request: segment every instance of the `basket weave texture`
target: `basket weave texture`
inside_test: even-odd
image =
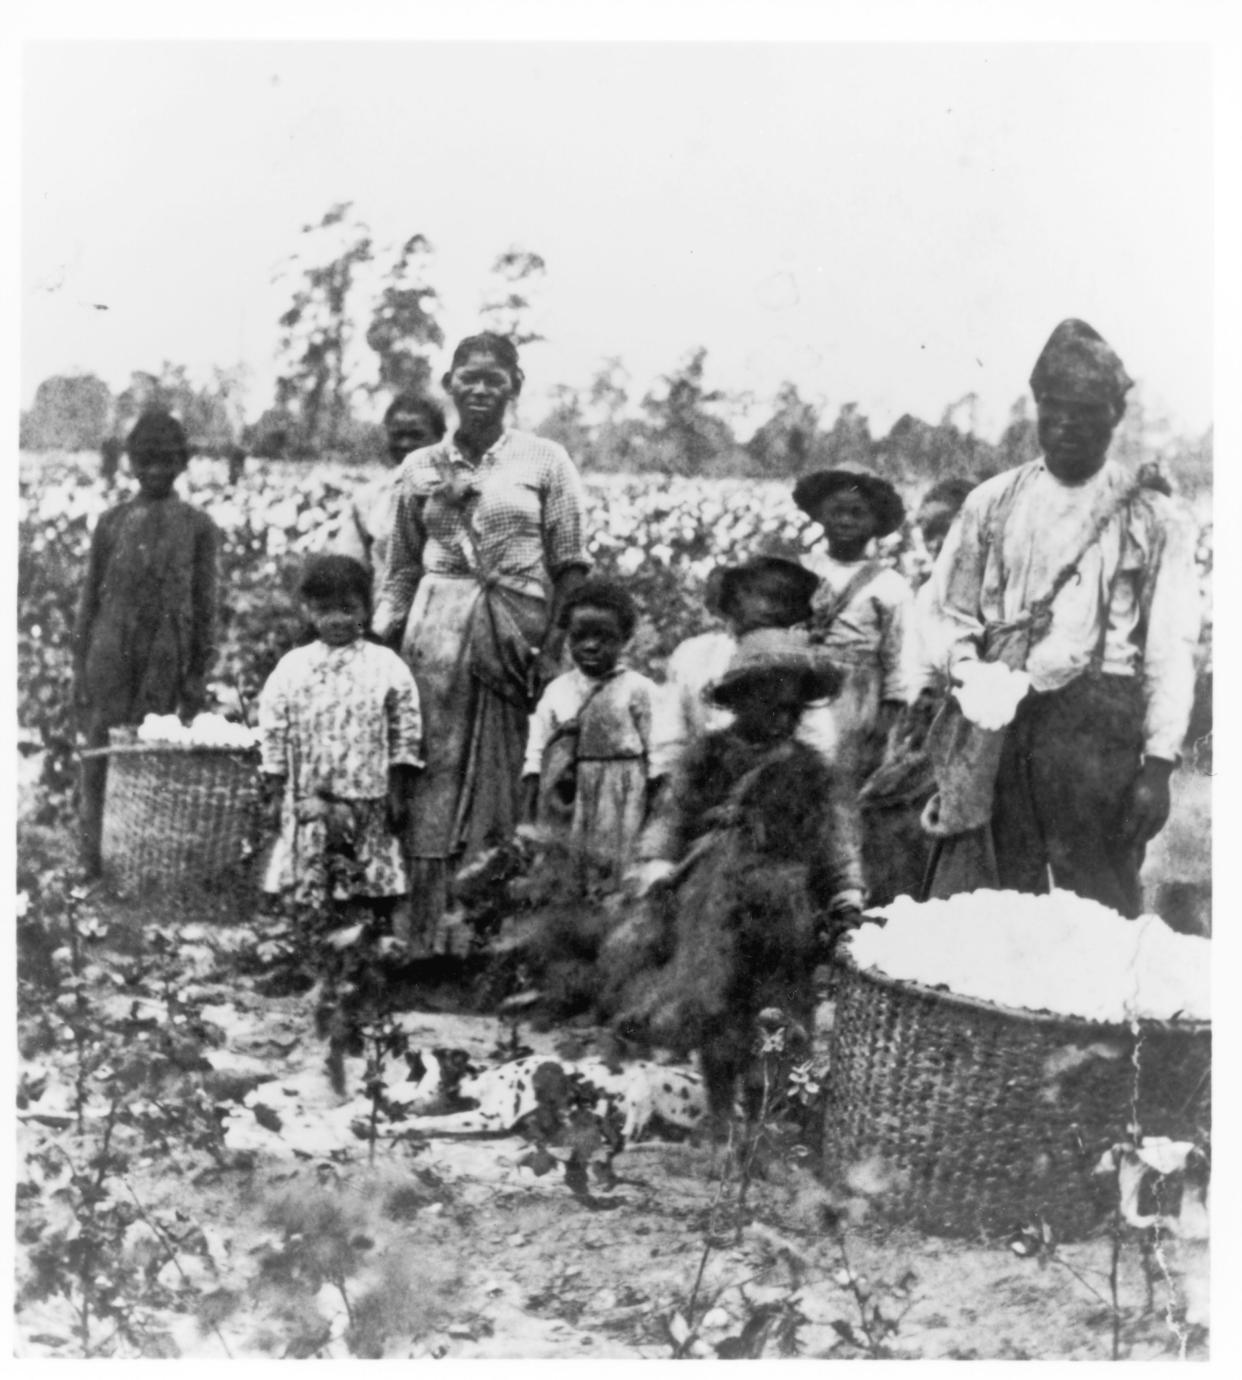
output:
[[[1108,1146],[1127,1138],[1135,1118],[1143,1133],[1190,1140],[1210,1127],[1211,1025],[1141,1023],[1137,1034],[1125,1026],[1012,1010],[864,972],[848,964],[839,969],[827,1089],[824,1169],[830,1182],[848,1182],[857,1166],[868,1165],[870,1182],[883,1184],[876,1203],[885,1216],[941,1235],[992,1238],[1042,1220],[1063,1240],[1079,1239],[1098,1226],[1116,1198],[1113,1180],[1091,1172]]]
[[[259,781],[257,752],[234,748],[122,743],[108,749],[108,769],[102,845],[105,873],[126,894],[176,894],[189,899],[222,899],[252,884],[254,868],[251,853]]]

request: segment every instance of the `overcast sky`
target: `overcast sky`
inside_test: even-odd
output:
[[[856,400],[880,432],[905,410],[934,421],[952,400],[977,391],[980,431],[995,436],[1051,327],[1067,314],[1086,317],[1115,345],[1152,404],[1188,433],[1212,422],[1212,93],[1209,49],[1186,45],[529,44],[197,43],[29,45],[23,67],[22,404],[49,374],[88,369],[119,390],[133,371],[179,361],[198,373],[244,360],[255,371],[250,416],[270,403],[276,323],[290,287],[271,283],[273,271],[332,202],[351,200],[381,246],[421,231],[433,242],[449,340],[474,328],[489,262],[512,243],[537,251],[549,264],[537,322],[548,338],[525,358],[532,393],[558,382],[585,385],[604,356],[621,355],[639,393],[698,343],[708,347],[708,382],[768,398],[786,377],[831,409]]]

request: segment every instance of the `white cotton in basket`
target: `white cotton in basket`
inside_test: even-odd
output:
[[[189,732],[187,728],[176,715],[163,715],[147,714],[137,731],[137,739],[146,742],[187,743],[189,739]]]
[[[254,746],[258,735],[247,726],[229,721],[222,716],[210,713],[199,713],[187,727],[176,715],[161,716],[148,714],[137,732],[138,739],[144,742],[170,743],[185,746],[224,747],[248,749]]]
[[[920,904],[904,896],[883,909],[885,925],[865,924],[848,938],[848,953],[860,968],[1010,1007],[1120,1024],[1133,1018],[1210,1020],[1210,940],[1176,933],[1154,914],[1130,921],[1100,904],[1061,890],[1041,896],[1005,891],[979,891]]]

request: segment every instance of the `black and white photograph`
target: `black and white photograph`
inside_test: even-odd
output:
[[[390,30],[92,28],[31,30],[20,38],[16,545],[13,1355],[24,1360],[642,1360],[1219,1361],[1231,1327],[1212,1334],[1212,1258],[1213,846],[1230,865],[1214,739],[1214,448],[1222,321],[1238,274],[1222,275],[1222,83],[1239,76],[1206,3],[1197,30],[1093,23],[1007,35],[998,27],[747,28],[694,4],[691,24],[556,32],[520,7],[477,6],[496,28],[413,5]]]

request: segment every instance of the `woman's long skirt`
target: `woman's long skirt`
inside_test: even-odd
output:
[[[415,948],[438,949],[452,874],[463,861],[485,848],[511,837],[520,819],[520,777],[530,715],[518,695],[503,696],[476,674],[476,649],[472,636],[483,588],[475,579],[426,574],[421,580],[406,625],[401,651],[419,686],[425,768],[418,775],[412,796],[411,823],[406,842],[411,879],[412,915],[410,941]],[[545,615],[541,600],[518,598],[511,602],[521,614],[532,642]]]

